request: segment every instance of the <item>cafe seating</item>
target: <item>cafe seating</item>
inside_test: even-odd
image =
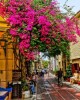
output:
[[[8,96],[8,91],[1,90],[0,93],[0,100],[7,100]]]
[[[79,74],[78,73],[74,73],[72,77],[70,77],[70,82],[71,84],[79,82],[78,81],[78,76]]]
[[[70,77],[70,80],[71,84],[76,83],[78,83],[80,86],[80,72],[78,73],[74,73],[72,77]]]
[[[11,100],[11,98],[12,88],[11,87],[7,88],[0,87],[0,100]]]

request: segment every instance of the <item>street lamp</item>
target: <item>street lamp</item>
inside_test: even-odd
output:
[[[6,55],[6,50],[7,40],[3,39],[0,39],[0,44],[4,51],[5,57]]]

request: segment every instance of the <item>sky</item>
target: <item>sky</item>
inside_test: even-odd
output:
[[[63,10],[62,6],[63,6],[66,1],[68,2],[66,4],[71,7],[73,6],[72,12],[73,11],[75,13],[77,13],[80,9],[80,0],[56,0],[59,1],[57,2],[61,4],[59,4],[61,9],[62,10]]]

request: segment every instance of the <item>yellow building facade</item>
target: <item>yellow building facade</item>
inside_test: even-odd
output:
[[[2,87],[6,87],[8,83],[8,82],[12,82],[12,70],[16,69],[16,62],[18,66],[19,64],[19,63],[15,58],[13,51],[13,47],[12,43],[9,42],[12,41],[8,39],[9,37],[7,35],[7,29],[9,29],[9,26],[7,25],[5,20],[0,16],[0,86]]]

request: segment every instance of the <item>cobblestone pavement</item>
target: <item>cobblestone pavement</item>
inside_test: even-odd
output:
[[[37,83],[37,100],[80,100],[80,91],[76,90],[78,89],[73,88],[68,85],[67,86],[64,82],[63,86],[59,86],[58,87],[57,82],[55,78],[56,77],[49,77],[46,75],[45,74],[44,78],[39,78],[38,82]]]

